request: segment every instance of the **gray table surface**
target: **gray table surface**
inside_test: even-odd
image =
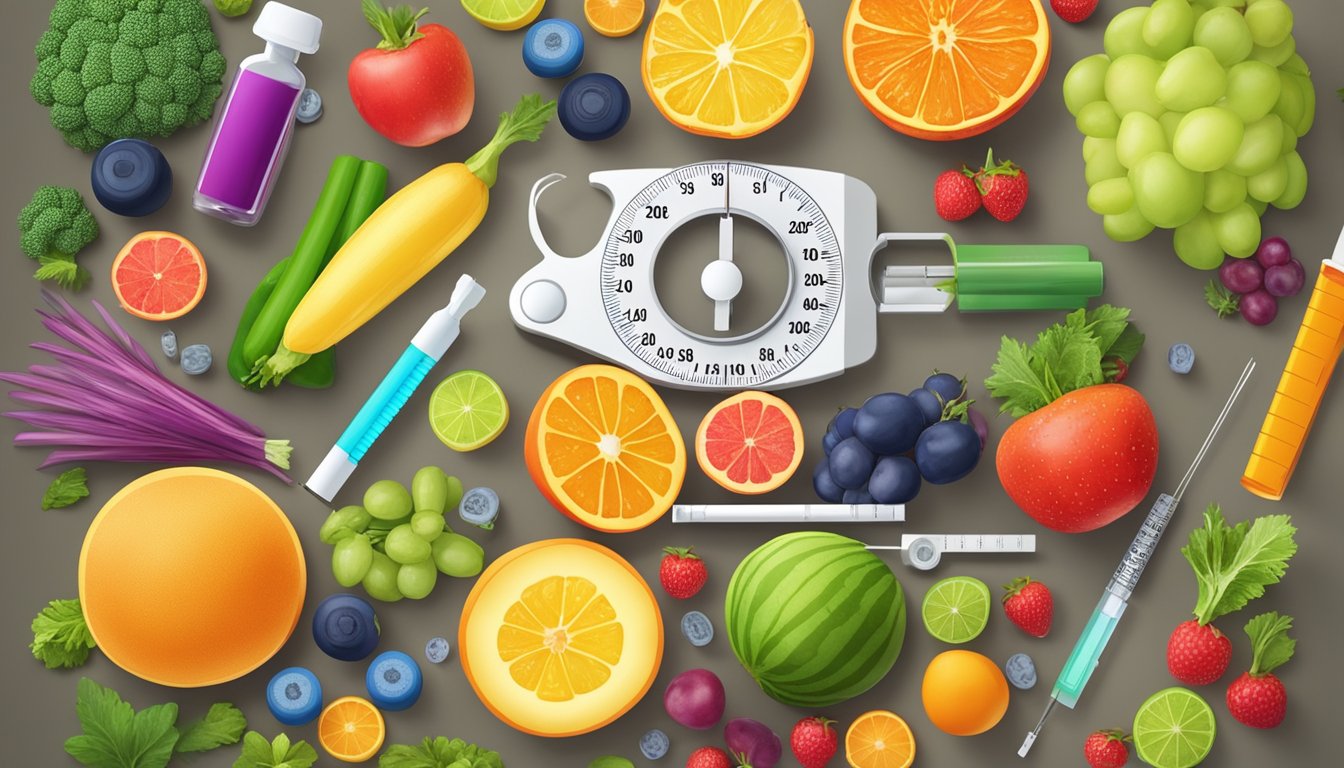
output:
[[[591,537],[618,550],[653,582],[663,545],[696,545],[712,572],[707,588],[691,601],[673,601],[655,587],[668,629],[663,667],[651,693],[619,722],[587,736],[555,741],[521,735],[494,719],[474,696],[456,659],[430,668],[419,706],[388,717],[388,743],[460,735],[500,750],[509,766],[583,766],[598,754],[623,754],[644,766],[636,741],[650,727],[664,728],[674,743],[662,765],[680,765],[695,747],[720,742],[720,735],[679,728],[662,713],[660,690],[679,671],[703,665],[720,673],[729,690],[728,715],[762,719],[784,737],[804,712],[779,705],[760,692],[733,658],[722,630],[722,598],[735,563],[782,528],[673,529],[668,518],[635,535],[597,535],[550,509],[527,478],[522,461],[523,422],[547,381],[589,358],[573,349],[523,334],[511,324],[505,300],[513,281],[539,258],[526,227],[526,195],[535,178],[555,170],[571,176],[564,193],[546,197],[542,225],[558,251],[579,254],[592,246],[607,215],[607,198],[582,184],[587,173],[600,169],[669,166],[722,157],[845,171],[877,191],[882,229],[915,231],[943,228],[930,203],[931,179],[943,169],[982,158],[988,145],[1031,171],[1032,199],[1016,224],[1001,225],[983,214],[948,229],[963,242],[1080,242],[1106,265],[1105,300],[1130,307],[1149,340],[1129,381],[1148,398],[1160,426],[1162,457],[1154,491],[1175,487],[1248,355],[1261,365],[1206,461],[1078,710],[1057,711],[1026,765],[1078,766],[1084,736],[1097,727],[1128,727],[1145,696],[1174,683],[1163,664],[1167,635],[1195,603],[1195,582],[1178,549],[1206,503],[1219,500],[1232,520],[1290,512],[1300,527],[1300,550],[1285,580],[1251,608],[1218,622],[1236,644],[1232,670],[1222,683],[1200,689],[1214,707],[1220,730],[1207,766],[1322,765],[1331,759],[1341,674],[1338,659],[1344,530],[1336,475],[1344,448],[1344,392],[1329,393],[1285,501],[1272,503],[1243,492],[1237,482],[1304,310],[1305,296],[1285,302],[1278,322],[1266,329],[1214,317],[1200,298],[1207,276],[1182,266],[1162,233],[1136,244],[1111,243],[1085,205],[1079,137],[1058,93],[1069,64],[1100,49],[1106,17],[1134,0],[1109,0],[1090,22],[1071,27],[1050,14],[1054,60],[1039,93],[1019,115],[987,135],[951,144],[926,143],[895,134],[870,116],[846,82],[839,48],[846,3],[806,1],[817,49],[810,82],[794,115],[759,138],[733,143],[685,134],[662,119],[639,85],[640,34],[613,41],[590,34],[582,72],[610,71],[628,84],[634,102],[628,128],[606,143],[580,144],[554,124],[539,144],[516,146],[504,158],[487,219],[466,244],[386,311],[340,346],[338,383],[329,391],[243,392],[219,369],[194,381],[171,369],[168,376],[295,443],[295,476],[305,477],[429,312],[442,305],[458,276],[469,271],[491,291],[429,383],[458,368],[482,368],[502,383],[515,417],[499,440],[475,454],[454,454],[425,427],[426,392],[416,395],[365,461],[340,500],[353,500],[367,483],[387,476],[407,481],[418,466],[434,461],[469,483],[500,489],[505,512],[494,532],[470,531],[492,557],[535,538]],[[170,324],[182,343],[206,342],[222,357],[243,302],[260,276],[292,247],[333,155],[346,151],[387,164],[397,187],[439,163],[464,159],[489,137],[500,114],[524,91],[556,95],[562,83],[535,79],[518,61],[522,33],[497,33],[479,26],[452,0],[432,1],[429,19],[454,28],[472,54],[477,86],[476,116],[461,134],[422,150],[396,147],[363,125],[347,96],[344,71],[354,53],[375,41],[353,2],[294,1],[325,18],[322,50],[300,63],[327,106],[321,122],[299,129],[266,216],[254,230],[237,228],[192,212],[189,194],[209,132],[201,126],[160,142],[179,182],[167,207],[143,221],[97,211],[102,238],[81,257],[96,279],[76,301],[115,304],[106,275],[112,256],[128,236],[146,228],[178,230],[199,244],[210,266],[209,292],[194,313]],[[151,467],[91,465],[91,498],[68,510],[41,512],[37,501],[53,472],[34,472],[42,453],[5,446],[0,452],[7,506],[1,663],[11,702],[2,725],[4,765],[68,765],[61,742],[76,732],[75,681],[84,674],[118,690],[138,707],[173,699],[191,716],[215,701],[233,701],[269,737],[282,729],[265,711],[263,685],[283,665],[307,664],[320,676],[330,697],[363,692],[363,666],[326,659],[311,641],[307,623],[318,598],[337,590],[316,532],[326,511],[312,496],[257,473],[243,472],[283,506],[300,532],[309,567],[310,601],[290,644],[255,674],[211,690],[174,690],[140,682],[97,655],[80,671],[47,672],[27,654],[29,620],[49,599],[75,596],[77,552],[92,514],[122,485]],[[902,654],[890,674],[868,694],[825,711],[843,726],[866,709],[889,708],[907,718],[917,738],[919,766],[1018,765],[1014,752],[1046,701],[1049,685],[1140,520],[1141,510],[1096,533],[1070,536],[1046,531],[1013,507],[994,478],[992,449],[1010,419],[997,418],[982,466],[955,486],[928,487],[909,510],[909,524],[845,529],[868,542],[895,541],[902,532],[1033,532],[1040,543],[1035,556],[951,560],[929,575],[893,565],[913,608],[936,577],[969,573],[994,586],[1027,573],[1054,587],[1056,627],[1044,641],[1028,638],[996,612],[986,632],[968,646],[1000,661],[1021,650],[1034,656],[1044,681],[1033,691],[1016,692],[1000,725],[978,738],[953,738],[936,730],[922,711],[918,688],[925,663],[943,648],[911,620]],[[803,469],[770,500],[807,502],[823,427],[836,408],[885,390],[909,391],[934,367],[970,376],[972,395],[989,404],[982,385],[1003,333],[1028,339],[1058,314],[948,315],[881,317],[876,358],[839,379],[788,392],[809,434]],[[1339,236],[1344,179],[1344,109],[1333,92],[1344,83],[1344,55],[1337,39],[1344,13],[1330,0],[1294,0],[1298,48],[1314,70],[1319,107],[1315,128],[1299,145],[1311,174],[1311,192],[1298,211],[1270,213],[1265,231],[1286,235],[1312,276]],[[1,78],[11,159],[0,211],[11,220],[38,183],[72,184],[88,194],[88,157],[66,146],[26,90],[49,2],[10,4]],[[1223,702],[1225,684],[1250,663],[1241,625],[1255,612],[1272,609],[1296,616],[1299,654],[1281,673],[1291,698],[1286,722],[1274,732],[1256,732],[1233,721]],[[38,290],[11,231],[2,270],[0,358],[8,370],[36,361]],[[419,655],[427,637],[454,634],[470,581],[444,580],[429,599],[380,607],[383,644]],[[665,390],[687,440],[718,395]],[[677,621],[691,607],[708,613],[721,630],[710,647],[694,649],[677,633]],[[230,64],[260,49],[246,21],[214,20]],[[691,464],[681,499],[704,502],[733,501]],[[1166,370],[1165,350],[1179,340],[1195,346],[1199,362],[1186,378]],[[153,350],[162,327],[116,313],[133,335]],[[579,0],[553,0],[544,13],[583,22]],[[191,760],[197,766],[231,766],[236,747]],[[684,306],[694,282],[664,289],[663,301]],[[314,742],[310,725],[283,731]]]

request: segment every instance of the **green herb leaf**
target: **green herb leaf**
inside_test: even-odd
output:
[[[489,143],[466,160],[464,165],[488,187],[492,187],[497,179],[499,157],[506,148],[519,141],[534,142],[539,139],[544,129],[556,112],[557,104],[554,100],[543,100],[539,94],[530,94],[522,96],[512,112],[501,114],[496,133]]]
[[[41,505],[42,510],[57,509],[67,507],[90,495],[86,482],[87,478],[85,469],[81,467],[76,467],[62,473],[53,479],[44,493]]]
[[[1293,620],[1292,616],[1282,616],[1276,612],[1268,612],[1255,617],[1246,624],[1245,631],[1252,643],[1253,651],[1253,661],[1249,673],[1253,676],[1261,676],[1269,673],[1292,658],[1295,648],[1295,640],[1288,637],[1287,632],[1292,628]]]
[[[379,758],[379,768],[504,768],[502,761],[497,753],[467,742],[459,738],[425,738],[420,745],[393,745]]]
[[[55,253],[39,257],[39,267],[34,274],[34,278],[40,281],[53,281],[62,287],[72,290],[79,291],[86,285],[91,276],[88,270],[76,263],[73,256],[59,253]]]
[[[1124,361],[1126,365],[1131,365],[1144,344],[1146,336],[1131,324],[1126,326],[1118,338],[1103,353],[1103,360],[1110,358],[1118,358]]]
[[[47,669],[79,667],[87,661],[91,649],[95,648],[96,644],[86,624],[80,600],[52,600],[31,622],[33,638],[30,648],[35,658],[43,662]]]
[[[1295,530],[1288,515],[1273,515],[1256,518],[1253,522],[1242,522],[1233,527],[1228,527],[1218,504],[1212,504],[1204,511],[1204,526],[1191,531],[1188,545],[1180,550],[1194,570],[1198,586],[1198,600],[1193,613],[1200,624],[1205,625],[1219,617],[1241,609],[1251,600],[1263,596],[1266,586],[1279,582],[1297,548],[1294,538]]]
[[[318,760],[318,755],[312,746],[302,740],[292,744],[288,736],[283,733],[276,736],[273,742],[268,742],[265,737],[255,731],[248,731],[244,738],[241,756],[233,763],[233,768],[309,768]]]
[[[234,744],[240,740],[247,725],[245,715],[233,704],[220,702],[212,705],[204,718],[189,725],[181,730],[181,735],[175,747],[177,753],[205,752],[223,746]]]
[[[1088,386],[1102,383],[1103,378],[1101,366],[1102,354],[1095,337],[1087,328],[1080,324],[1066,322],[1052,326],[1041,333],[1030,351],[1030,360],[1032,368],[1042,374],[1052,394],[1051,400],[1056,399],[1065,393]]]
[[[1217,314],[1220,319],[1238,313],[1240,297],[1232,293],[1218,283],[1216,279],[1210,279],[1205,287],[1204,292],[1206,302]]]
[[[1130,325],[1129,320],[1131,309],[1109,305],[1102,305],[1088,311],[1076,310],[1066,318],[1066,324],[1082,323],[1086,328],[1095,337],[1104,357],[1111,354],[1110,349]]]
[[[172,756],[178,734],[174,726],[178,713],[178,705],[171,703],[156,705],[137,712],[114,691],[86,678],[79,681],[76,710],[84,732],[67,740],[64,745],[67,753],[80,763],[91,768],[165,768]]]
[[[1021,417],[1049,403],[1051,399],[1045,383],[1030,364],[1030,349],[1024,344],[1004,335],[1002,340],[997,362],[992,366],[993,374],[983,382],[991,395],[1003,401],[1000,406],[1000,413],[1008,412],[1017,417]]]

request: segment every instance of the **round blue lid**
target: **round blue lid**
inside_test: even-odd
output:
[[[380,709],[390,711],[399,711],[409,708],[418,700],[422,687],[422,675],[418,664],[408,655],[399,651],[387,651],[378,655],[371,664],[366,675],[366,684],[371,701]]]
[[[323,706],[323,695],[320,683],[316,677],[310,670],[300,667],[291,667],[282,670],[271,679],[267,687],[266,696],[267,705],[274,717],[282,724],[292,726],[300,726],[309,723],[319,715]]]
[[[91,173],[91,185],[96,198],[108,211],[125,216],[145,216],[157,210],[167,201],[172,189],[172,171],[165,158],[157,148],[147,142],[137,139],[119,139],[104,146],[94,158]]]
[[[326,654],[342,661],[357,661],[367,657],[379,643],[380,629],[372,606],[360,597],[348,594],[338,594],[327,597],[319,604],[313,616],[313,634],[315,642]]]
[[[574,138],[586,141],[595,141],[608,138],[620,131],[627,121],[630,113],[630,98],[624,86],[613,76],[602,73],[590,73],[575,78],[565,85],[559,97],[558,114],[562,126]]]
[[[531,26],[525,36],[523,44],[523,60],[528,70],[538,77],[551,78],[567,77],[579,68],[584,54],[584,41],[580,29],[573,23],[564,19],[544,19]]]

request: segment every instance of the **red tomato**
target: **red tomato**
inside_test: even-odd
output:
[[[403,146],[426,146],[459,132],[472,116],[475,92],[472,66],[464,45],[450,29],[436,23],[419,26],[420,37],[403,48],[394,50],[366,49],[354,58],[348,72],[349,89],[357,111],[369,126],[388,139]]]
[[[1021,509],[1047,528],[1066,533],[1080,533],[1103,527],[1129,512],[1145,499],[1155,476],[1159,447],[1158,430],[1150,408],[1139,392],[1121,384],[1101,384],[1070,392],[1054,402],[1016,421],[1002,436],[996,453],[997,474],[1006,492]]]

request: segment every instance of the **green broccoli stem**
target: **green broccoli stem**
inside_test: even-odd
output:
[[[552,100],[543,101],[539,94],[529,94],[522,97],[512,112],[502,114],[495,135],[488,144],[470,157],[465,163],[469,170],[488,187],[492,187],[497,179],[499,158],[507,147],[520,141],[536,142],[556,111],[556,102]]]
[[[85,268],[77,264],[73,255],[57,252],[50,252],[39,259],[39,267],[34,273],[33,278],[40,281],[52,281],[64,288],[77,291],[81,290],[91,278],[91,273]]]
[[[366,20],[382,37],[376,48],[380,50],[394,51],[404,49],[425,35],[417,29],[417,21],[428,12],[428,8],[423,8],[416,12],[409,4],[385,8],[375,0],[362,0],[361,9]]]
[[[278,386],[288,374],[311,358],[311,354],[294,352],[281,343],[272,355],[259,359],[253,367],[253,371],[248,380],[248,384],[257,384],[263,387],[270,385]]]

